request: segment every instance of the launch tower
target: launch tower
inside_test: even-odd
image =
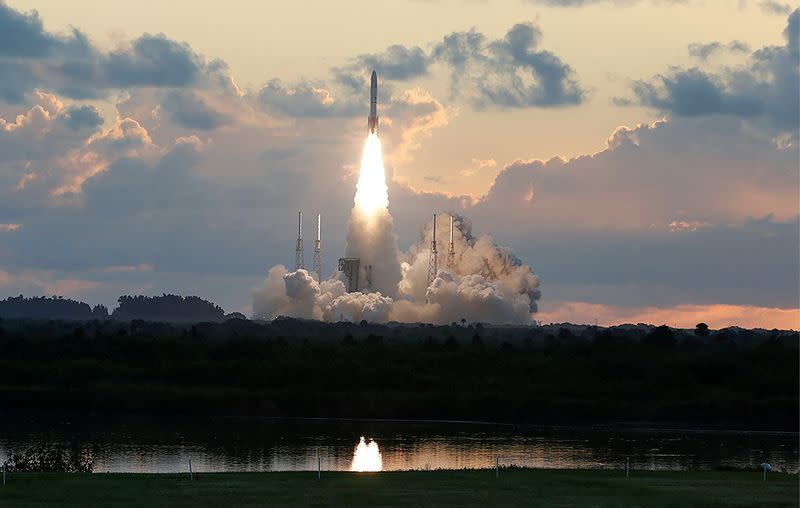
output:
[[[299,211],[298,216],[298,236],[296,245],[296,249],[295,270],[304,269],[304,251],[302,233],[302,211]]]
[[[313,261],[313,270],[316,272],[318,281],[322,282],[322,258],[321,235],[321,214],[318,214],[317,219],[317,236],[315,246]]]
[[[452,214],[450,216],[450,224],[449,247],[447,257],[447,268],[452,272],[455,267],[455,259],[454,236],[454,218]]]
[[[427,282],[427,288],[430,288],[438,272],[438,257],[436,237],[436,216],[434,213],[433,218],[433,228],[429,264]]]

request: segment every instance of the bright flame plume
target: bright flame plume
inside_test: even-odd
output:
[[[382,457],[377,443],[371,439],[368,444],[362,435],[358,444],[355,449],[351,467],[351,471],[360,472],[371,472],[382,471]]]
[[[362,210],[366,216],[373,217],[379,210],[388,208],[388,190],[385,180],[385,171],[382,157],[381,144],[377,135],[370,134],[365,143],[354,202],[356,206]]]

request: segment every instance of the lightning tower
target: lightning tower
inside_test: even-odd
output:
[[[433,228],[431,246],[430,258],[429,262],[427,284],[427,288],[430,288],[437,274],[438,270],[438,256],[436,238],[436,216],[434,213],[433,218]]]
[[[447,257],[447,268],[452,272],[455,267],[455,259],[454,236],[454,218],[452,214],[450,216],[450,224],[449,247]]]
[[[313,269],[317,274],[318,281],[322,281],[322,259],[321,236],[321,214],[318,214],[317,219],[317,234],[314,253],[313,264]]]
[[[295,270],[304,269],[304,251],[302,235],[302,210],[298,214],[298,236],[296,246],[296,251]]]

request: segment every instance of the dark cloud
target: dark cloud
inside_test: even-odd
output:
[[[361,55],[357,57],[358,66],[376,70],[380,75],[382,79],[397,80],[407,80],[427,74],[430,59],[420,47],[414,47],[408,48],[401,45],[391,45],[382,53]]]
[[[95,128],[103,124],[103,119],[98,109],[93,106],[87,105],[68,108],[65,113],[63,113],[67,126],[73,129],[90,128]]]
[[[42,22],[37,11],[32,11],[26,14],[15,10],[0,1],[0,56],[25,57],[37,58],[47,55],[51,47],[57,44],[57,40],[45,32]]]
[[[107,52],[94,47],[83,33],[75,29],[64,37],[44,30],[41,19],[35,11],[25,14],[0,2],[0,57],[6,57],[0,64],[0,99],[9,103],[23,103],[26,95],[36,88],[57,92],[63,96],[81,100],[105,97],[109,90],[140,87],[209,88],[230,91],[233,86],[224,63],[219,61],[207,62],[186,44],[171,40],[162,34],[155,35],[145,34],[134,40],[128,48]]]
[[[188,44],[172,41],[163,34],[153,35],[146,34],[133,41],[130,50],[109,53],[102,66],[110,87],[158,86],[165,87],[185,87],[196,83],[197,77],[203,65],[203,60],[191,50]]]
[[[26,63],[14,61],[0,61],[0,100],[12,104],[19,104],[24,102],[26,94],[37,86],[39,81]]]
[[[490,106],[507,108],[550,107],[573,105],[581,103],[585,94],[571,68],[551,52],[538,49],[542,36],[541,30],[530,22],[514,25],[501,40],[487,41],[484,35],[474,30],[466,32],[457,32],[447,35],[433,48],[432,57],[450,65],[452,74],[451,85],[454,94],[462,93],[466,87],[474,106],[480,109]]]
[[[634,82],[633,89],[635,98],[633,102],[682,116],[731,115],[753,120],[763,120],[780,131],[797,131],[800,121],[797,113],[800,108],[798,93],[800,86],[799,38],[800,10],[796,10],[789,16],[787,26],[783,33],[787,43],[782,46],[768,46],[753,52],[747,66],[725,69],[720,72],[709,72],[696,68],[672,68],[669,72],[650,79]],[[623,98],[618,104],[627,104]]]
[[[373,69],[377,70],[381,79],[403,81],[426,75],[432,63],[439,62],[446,64],[450,72],[452,97],[465,96],[478,109],[492,107],[513,108],[569,106],[581,103],[585,94],[572,69],[553,53],[539,48],[542,37],[540,29],[532,23],[522,23],[513,26],[501,40],[488,40],[485,35],[475,29],[447,34],[427,53],[419,47],[391,46],[381,53],[361,55],[351,65],[332,69],[335,81],[351,93],[363,92],[365,80],[364,75]]]
[[[199,95],[190,91],[176,91],[168,94],[163,100],[161,104],[164,110],[170,113],[172,120],[178,125],[189,129],[212,130],[231,123],[232,117],[224,113],[215,110]]]
[[[743,42],[738,40],[725,44],[719,42],[705,43],[691,43],[688,48],[689,55],[702,60],[706,60],[714,53],[724,51],[746,53],[750,52],[750,46]]]
[[[650,82],[638,82],[634,84],[634,93],[642,104],[678,114],[682,116],[699,116],[715,114],[728,114],[749,117],[756,117],[764,114],[764,106],[762,100],[755,93],[740,93],[726,88],[726,84],[720,77],[695,68],[679,70],[668,75],[661,75],[657,84]]]

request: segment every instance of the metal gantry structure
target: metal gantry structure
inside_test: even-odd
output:
[[[317,236],[315,244],[314,256],[313,261],[313,270],[317,275],[318,281],[321,282],[323,273],[322,270],[322,256],[321,233],[321,214],[317,214]]]
[[[436,214],[433,214],[433,226],[431,246],[427,282],[427,288],[430,288],[438,272],[438,255],[436,237]]]
[[[304,251],[302,233],[302,211],[298,211],[298,236],[296,245],[296,249],[295,270],[299,270],[304,268]]]
[[[347,292],[357,292],[359,289],[359,282],[360,260],[359,258],[339,258],[338,263],[338,270],[344,273],[347,280]]]
[[[447,255],[447,268],[452,272],[455,267],[455,259],[454,236],[454,216],[450,213],[450,228],[449,243],[449,247]]]

